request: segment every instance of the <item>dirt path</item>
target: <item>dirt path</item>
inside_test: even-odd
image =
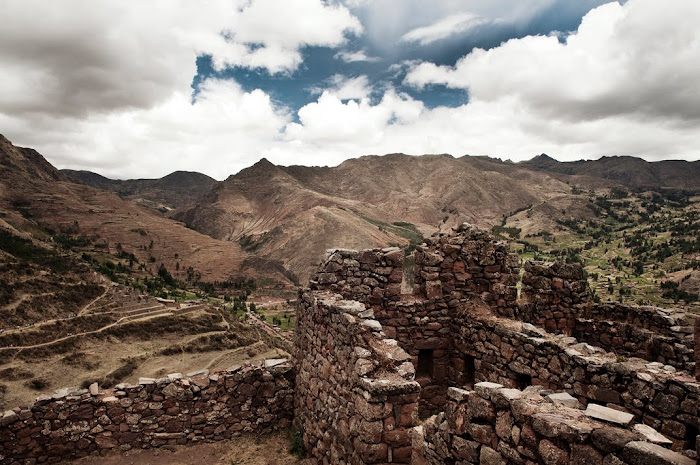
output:
[[[81,316],[86,312],[89,307],[93,305],[93,304],[107,295],[107,288],[104,288],[104,292],[99,296],[94,299],[84,306],[77,312],[77,316]]]
[[[166,448],[132,451],[111,454],[106,456],[87,457],[70,463],[74,465],[220,465],[309,465],[308,460],[301,460],[288,452],[289,444],[287,432],[260,437],[243,437],[215,443],[209,443],[187,446],[177,446]]]
[[[0,347],[0,351],[23,349],[31,349],[48,346],[74,338],[87,335],[100,333],[106,330],[119,325],[124,321],[129,322],[140,321],[172,314],[171,312],[152,316],[146,314],[141,318],[136,318],[129,316],[123,317],[114,322],[96,330],[80,333],[78,333],[66,336],[46,342],[28,346]]]

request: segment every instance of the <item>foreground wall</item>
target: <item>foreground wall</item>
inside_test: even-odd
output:
[[[193,443],[208,440],[221,440],[244,434],[259,434],[287,428],[291,423],[293,412],[294,377],[291,365],[284,360],[269,360],[263,363],[255,363],[212,374],[205,371],[188,378],[181,378],[176,375],[160,380],[143,379],[139,385],[120,385],[108,392],[62,391],[51,397],[40,398],[33,406],[6,411],[0,418],[0,464],[52,463],[113,450],[124,450]]]
[[[658,430],[673,440],[675,450],[695,449],[700,423],[700,384],[686,372],[677,372],[674,368],[637,359],[626,360],[569,337],[549,335],[523,324],[494,317],[485,317],[472,313],[465,313],[462,319],[471,321],[469,325],[459,325],[455,330],[455,356],[469,356],[475,359],[476,381],[489,381],[522,389],[531,384],[550,389],[566,390],[577,397],[583,404],[594,403],[620,405],[633,414],[638,422],[642,422]]]
[[[320,464],[338,464],[408,463],[412,454],[410,429],[417,423],[417,411],[420,386],[414,380],[414,369],[408,354],[400,348],[395,340],[385,338],[381,325],[374,319],[372,310],[357,302],[345,301],[330,293],[314,293],[307,291],[300,294],[297,310],[297,322],[294,355],[297,373],[297,387],[295,395],[295,426],[302,432],[305,446],[310,456]]]
[[[537,391],[523,392],[491,383],[479,383],[473,391],[451,388],[445,412],[431,418],[414,430],[414,450],[413,465],[469,464],[492,465],[521,464],[572,465],[695,465],[695,461],[655,443],[665,443],[664,438],[641,425],[629,425],[630,415],[603,407],[588,408],[585,412],[577,407],[575,399],[561,394],[541,396]],[[595,420],[604,417],[606,422]]]

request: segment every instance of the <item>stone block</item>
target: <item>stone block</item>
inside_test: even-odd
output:
[[[617,424],[622,426],[626,426],[630,424],[634,418],[634,415],[616,410],[596,404],[589,403],[584,413],[588,416],[595,419]]]
[[[658,432],[653,428],[647,425],[643,424],[637,424],[632,427],[633,431],[639,434],[643,437],[645,441],[655,444],[665,446],[669,446],[673,444],[673,442]]]
[[[582,409],[583,407],[579,401],[575,398],[566,392],[560,393],[555,393],[547,395],[546,398],[555,405],[574,409]]]
[[[683,455],[664,448],[658,445],[639,441],[634,441],[627,444],[623,450],[623,459],[631,465],[696,465],[695,461]]]

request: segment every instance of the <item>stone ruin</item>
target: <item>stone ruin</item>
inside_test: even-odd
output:
[[[521,261],[504,243],[467,224],[457,229],[428,238],[408,261],[400,248],[329,251],[309,287],[299,292],[293,361],[268,360],[214,373],[200,372],[118,386],[111,390],[68,390],[38,399],[33,406],[9,410],[0,416],[0,465],[48,463],[110,451],[212,441],[294,427],[303,434],[303,442],[312,461],[323,464],[369,464],[592,465],[695,464],[700,445],[700,373],[695,374],[700,352],[700,319],[679,311],[615,304],[591,303],[580,265]]]
[[[700,376],[694,378],[699,323],[683,312],[616,304],[591,303],[581,265],[529,261],[522,266],[517,255],[510,253],[507,244],[468,224],[455,230],[433,236],[416,249],[414,264],[397,248],[357,251],[331,250],[299,300],[297,337],[294,356],[297,373],[295,396],[295,425],[303,434],[310,457],[323,464],[372,464],[376,463],[530,465],[694,464],[700,444]]]

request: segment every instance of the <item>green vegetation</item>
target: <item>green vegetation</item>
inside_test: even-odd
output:
[[[396,222],[389,224],[378,221],[362,216],[363,219],[371,224],[377,226],[380,231],[387,232],[404,238],[409,241],[409,245],[404,250],[405,254],[407,255],[411,254],[417,245],[423,242],[423,236],[418,231],[412,223],[404,222]]]
[[[289,431],[289,452],[294,455],[301,459],[306,458],[306,450],[304,446],[303,437],[303,433],[297,430],[293,429]]]
[[[55,272],[64,272],[70,270],[73,261],[68,257],[60,255],[53,250],[40,247],[35,245],[31,240],[22,238],[4,230],[0,230],[0,249],[12,255],[18,259],[48,267]]]
[[[680,191],[641,192],[631,193],[623,189],[613,189],[608,195],[590,194],[588,206],[596,215],[593,219],[566,218],[557,221],[558,227],[553,231],[543,231],[520,238],[517,228],[507,227],[507,218],[502,225],[493,228],[494,233],[502,236],[507,234],[514,242],[522,258],[545,260],[559,260],[582,263],[587,271],[589,284],[597,300],[615,300],[642,304],[665,305],[691,304],[698,301],[698,295],[682,289],[677,281],[667,279],[668,274],[680,271],[700,269],[700,211],[691,199],[691,193]]]

